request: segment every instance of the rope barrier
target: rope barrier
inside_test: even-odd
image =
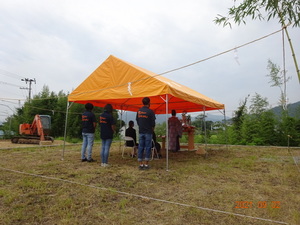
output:
[[[183,203],[180,203],[172,201],[166,200],[135,194],[130,193],[111,189],[111,188],[98,187],[93,185],[84,184],[74,181],[67,180],[59,178],[29,173],[10,169],[0,167],[0,169],[11,172],[27,175],[35,177],[45,178],[46,179],[60,181],[64,182],[92,188],[106,191],[113,192],[119,194],[145,199],[176,205],[185,207],[194,208],[202,210],[209,211],[217,213],[221,213],[223,214],[230,215],[247,218],[264,221],[280,224],[288,224],[288,223],[280,221],[276,221],[274,220],[257,217],[245,215],[242,214],[229,212],[220,210],[212,209],[204,207],[191,205]]]
[[[291,137],[293,136],[287,135],[288,139],[288,151],[291,156],[293,159],[294,163],[296,166],[299,172],[300,172],[300,168],[295,158],[295,157],[290,149],[290,144],[289,143],[290,141],[289,140],[293,138]]]

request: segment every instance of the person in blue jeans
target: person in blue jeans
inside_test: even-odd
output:
[[[112,111],[113,113],[113,108],[111,104],[107,104],[104,108],[104,112],[100,115],[99,119],[100,129],[100,135],[102,142],[101,153],[100,151],[101,159],[101,166],[106,167],[108,166],[108,160],[110,148],[113,139],[113,135],[115,131],[115,122],[113,118]]]
[[[95,115],[92,111],[94,106],[90,103],[86,103],[85,106],[85,111],[82,115],[82,133],[83,141],[81,151],[81,161],[84,162],[84,161],[91,162],[96,161],[92,159],[92,149],[94,141],[94,136],[96,125],[96,119]],[[87,155],[86,157],[86,153],[87,151]]]
[[[150,106],[150,99],[149,97],[145,97],[142,101],[143,105],[137,112],[136,116],[136,120],[139,128],[139,138],[138,155],[139,169],[148,169],[150,168],[148,164],[151,157],[152,135],[154,130],[156,117],[155,116],[154,111],[149,108]]]

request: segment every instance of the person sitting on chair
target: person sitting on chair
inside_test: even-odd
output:
[[[133,155],[131,156],[135,157],[136,156],[137,146],[138,148],[138,143],[136,141],[136,130],[132,127],[134,127],[134,122],[131,120],[128,125],[129,126],[125,131],[125,136],[132,137],[134,141],[134,142],[132,141],[126,141],[126,145],[131,147],[135,147],[134,149]],[[134,145],[135,142],[135,146]]]

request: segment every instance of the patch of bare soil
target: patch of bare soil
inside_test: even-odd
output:
[[[14,148],[29,147],[36,147],[40,146],[37,144],[16,144],[11,142],[11,140],[6,139],[4,140],[0,140],[0,149],[10,148]],[[51,144],[54,145],[63,145],[63,141],[61,140],[56,140]]]

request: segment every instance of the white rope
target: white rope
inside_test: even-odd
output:
[[[202,210],[231,215],[247,218],[275,223],[280,224],[288,224],[288,223],[280,221],[276,221],[274,220],[257,217],[251,216],[235,213],[219,210],[207,208],[205,207],[195,206],[187,204],[181,203],[150,197],[145,196],[121,191],[114,190],[109,188],[99,187],[92,185],[84,184],[77,182],[63,179],[59,178],[35,174],[19,171],[0,167],[0,169],[11,172],[27,175],[37,177],[54,180],[61,181],[67,183],[75,184],[79,185],[93,188],[116,193],[135,197],[145,199],[167,203],[181,206],[186,207],[200,209]]]
[[[294,165],[295,164],[297,168],[299,173],[300,173],[300,168],[297,162],[296,158],[289,149],[289,152],[294,161]]]
[[[296,158],[293,154],[291,150],[290,151],[289,139],[293,137],[289,135],[288,136],[288,151],[291,156],[293,159],[294,163],[296,166],[298,170],[298,172],[300,172],[300,168],[297,162]]]

